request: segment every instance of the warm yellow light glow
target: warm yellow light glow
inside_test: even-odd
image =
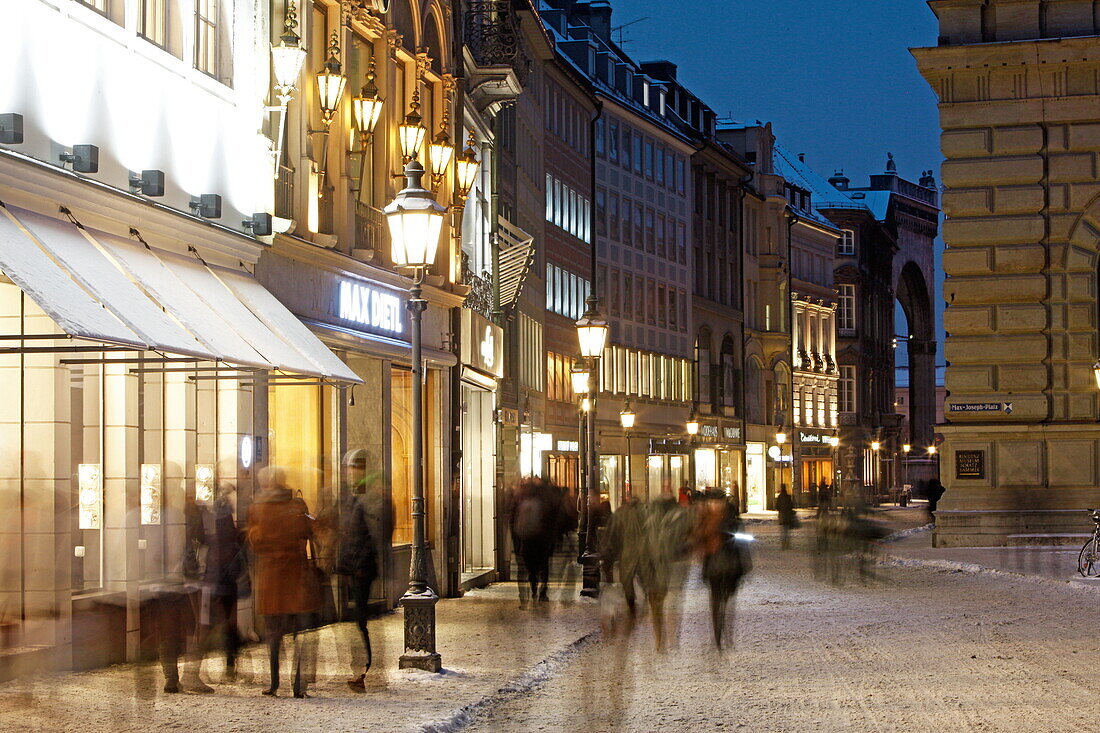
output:
[[[777,432],[775,438],[777,444],[782,445],[786,443],[787,437],[786,433],[782,432]]]
[[[1100,360],[1097,360],[1093,367],[1094,378],[1098,388],[1100,388]]]
[[[572,369],[570,373],[572,390],[575,395],[580,395],[588,393],[590,382],[590,372],[581,365],[575,365]]]
[[[835,447],[839,446],[840,440],[838,436],[830,436],[829,441],[830,445],[835,448]]]
[[[361,137],[368,138],[373,134],[383,107],[383,101],[375,92],[374,96],[367,96],[365,86],[363,94],[352,98],[352,107],[354,123]]]
[[[93,530],[102,528],[103,493],[102,488],[102,474],[99,464],[78,464],[78,497],[79,507],[78,528],[82,530]]]
[[[607,322],[595,307],[595,300],[590,298],[588,308],[580,319],[576,323],[581,355],[585,357],[597,357],[601,356],[605,346],[609,328]]]
[[[685,425],[687,434],[693,436],[698,434],[700,426],[698,419],[693,416],[688,419]]]
[[[626,430],[634,429],[636,419],[636,415],[628,404],[620,413],[620,422],[622,427]]]
[[[590,397],[586,397],[582,399],[581,405],[581,409],[585,412],[590,412],[592,403]]]
[[[339,105],[347,79],[342,73],[341,65],[339,59],[339,31],[334,29],[329,47],[329,56],[322,68],[316,75],[318,94],[318,98],[322,113],[322,120],[325,125],[330,125]]]
[[[933,445],[932,446],[928,446],[927,451],[929,455],[935,455],[937,451],[937,447]]]
[[[911,445],[907,443],[902,445],[902,451],[903,453],[908,454],[911,450]]]
[[[881,443],[878,441],[872,441],[870,446],[872,451],[879,451],[881,448]]]
[[[448,171],[454,152],[454,147],[445,135],[441,134],[438,138],[429,145],[429,155],[433,179],[437,186],[442,180]]]
[[[472,188],[479,166],[477,155],[477,140],[472,129],[464,149],[456,164],[456,184],[459,195],[465,200]]]
[[[383,211],[391,234],[391,258],[397,267],[426,268],[434,263],[446,208],[434,200],[429,192],[422,187],[423,168],[418,161],[412,161],[405,167],[407,185]]]
[[[661,468],[662,464],[662,460],[661,456],[657,455],[652,455],[648,457],[647,462],[648,466],[653,469],[657,469]]]

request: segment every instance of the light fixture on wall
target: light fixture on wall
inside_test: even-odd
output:
[[[383,107],[383,100],[379,95],[379,91],[375,82],[376,68],[373,56],[368,63],[366,82],[361,89],[360,94],[352,98],[353,121],[359,134],[361,149],[365,149],[371,140]]]
[[[403,160],[406,164],[418,157],[427,131],[422,124],[423,120],[420,114],[420,92],[417,88],[413,94],[409,112],[399,127],[399,135]]]
[[[293,97],[301,71],[307,56],[306,50],[301,47],[301,39],[296,32],[298,23],[295,3],[291,0],[287,5],[284,20],[283,33],[280,38],[280,44],[271,46],[272,65],[275,82],[275,91],[279,104],[267,110],[279,113],[278,131],[274,143],[273,153],[275,160],[274,170],[277,178],[282,155],[283,135],[288,105]]]
[[[0,115],[0,144],[22,144],[24,141],[24,134],[23,115],[16,113],[5,113]]]
[[[347,80],[343,74],[340,60],[339,29],[332,31],[328,48],[329,56],[316,76],[319,103],[322,115],[322,123],[327,131],[331,125],[339,106]]]
[[[78,528],[82,530],[96,530],[102,528],[103,491],[102,474],[100,464],[78,464]]]
[[[570,374],[571,380],[571,384],[574,395],[583,395],[588,393],[591,375],[589,370],[584,366],[583,362],[576,362],[571,369]]]
[[[242,221],[242,226],[251,231],[253,235],[257,237],[270,236],[273,230],[273,222],[272,215],[268,213],[263,212],[256,213],[249,219]]]
[[[454,146],[451,141],[449,133],[450,108],[451,100],[448,86],[446,86],[444,96],[443,113],[438,134],[435,139],[429,146],[429,155],[431,167],[433,188],[438,188],[443,181],[450,166],[451,161],[454,155]]]
[[[87,144],[73,145],[71,152],[62,152],[59,156],[59,162],[71,164],[74,171],[84,173],[97,173],[99,169],[99,148],[95,145]]]
[[[222,213],[222,199],[220,195],[216,194],[202,194],[197,197],[192,197],[188,204],[190,209],[199,217],[207,219],[216,219],[221,217]]]
[[[693,413],[685,423],[685,427],[686,431],[689,436],[694,436],[698,434],[700,427],[700,423],[697,417]]]
[[[478,142],[473,129],[471,129],[464,148],[456,163],[456,186],[459,197],[464,202],[470,193],[479,167],[479,161],[477,155]]]
[[[163,171],[152,169],[144,169],[139,175],[135,172],[131,172],[129,176],[129,184],[132,191],[137,192],[149,197],[160,197],[165,195],[165,175]]]

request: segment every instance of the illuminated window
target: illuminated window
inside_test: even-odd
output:
[[[856,412],[856,406],[855,388],[856,370],[855,366],[842,366],[839,367],[840,377],[838,384],[838,408],[840,412]]]
[[[141,0],[138,9],[138,33],[146,39],[159,46],[164,47],[166,43],[168,18],[167,13],[166,0]]]
[[[212,76],[218,77],[219,71],[218,24],[218,0],[196,0],[195,19],[195,67],[199,70]]]

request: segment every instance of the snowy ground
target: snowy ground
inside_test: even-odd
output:
[[[168,729],[250,731],[586,731],[937,731],[1094,731],[1100,711],[1100,642],[1095,635],[1097,589],[1067,584],[1064,578],[1022,576],[1007,572],[961,572],[959,563],[932,557],[942,567],[924,567],[906,559],[878,569],[878,581],[837,587],[812,579],[805,549],[814,525],[807,523],[789,553],[778,550],[773,522],[749,527],[758,537],[755,572],[738,600],[732,648],[719,655],[712,647],[705,592],[692,577],[676,603],[674,642],[664,653],[655,652],[648,617],[627,638],[603,638],[596,634],[597,606],[560,601],[574,592],[556,588],[558,601],[520,612],[512,587],[498,587],[439,604],[440,646],[448,672],[442,675],[397,672],[401,620],[397,614],[374,622],[377,656],[366,695],[354,695],[344,686],[346,658],[338,652],[350,643],[348,626],[323,631],[320,677],[309,700],[261,698],[266,680],[266,661],[260,649],[252,648],[238,684],[221,684],[219,664],[207,662],[207,677],[216,687],[215,695],[163,695],[156,667],[131,665],[0,685],[0,730],[147,731]],[[929,535],[924,532],[883,548],[893,556]],[[923,518],[917,513],[892,518],[896,527],[918,526]]]
[[[647,621],[626,641],[607,641],[582,649],[565,672],[529,694],[505,703],[472,726],[475,731],[712,731],[1055,731],[1096,730],[1100,704],[1100,643],[1095,634],[1096,594],[1042,580],[905,567],[879,569],[881,579],[866,586],[833,587],[811,579],[805,553],[778,553],[773,538],[766,535],[758,548],[756,573],[737,605],[736,648],[720,655],[711,647],[704,591],[689,585],[682,608],[678,646],[656,654]],[[753,527],[759,535],[770,529]]]

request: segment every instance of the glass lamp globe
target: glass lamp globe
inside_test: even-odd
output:
[[[413,159],[405,168],[406,186],[383,210],[391,235],[391,258],[396,266],[406,268],[427,268],[434,262],[446,208],[438,203],[421,184],[424,173],[423,165]]]

